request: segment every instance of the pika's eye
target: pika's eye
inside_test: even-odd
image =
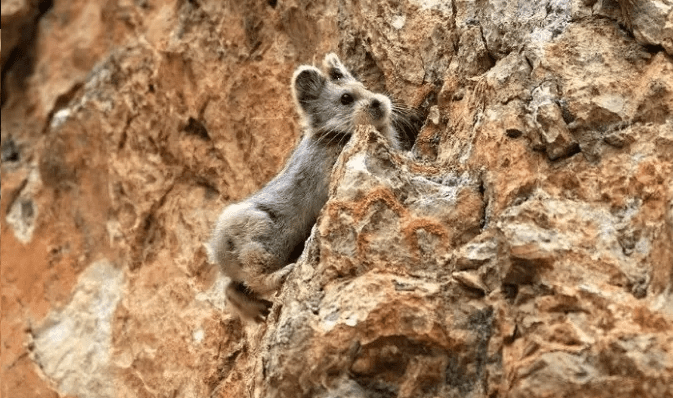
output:
[[[344,77],[342,73],[337,69],[332,69],[330,75],[331,79],[334,80],[338,80],[343,78]]]
[[[340,101],[342,105],[348,105],[354,102],[354,100],[352,96],[350,94],[346,93],[341,96]]]

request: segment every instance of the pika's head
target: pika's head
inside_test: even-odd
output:
[[[395,131],[391,126],[392,103],[387,96],[370,92],[364,85],[352,76],[335,54],[329,53],[324,58],[322,70],[312,66],[302,65],[295,71],[292,82],[292,87],[295,101],[300,112],[313,133],[319,136],[324,134],[351,135],[358,125],[372,125],[396,144],[397,140]]]

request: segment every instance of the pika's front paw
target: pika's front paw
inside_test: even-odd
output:
[[[295,266],[295,262],[287,265],[275,273],[277,276],[279,282],[278,285],[280,285],[284,283],[290,273],[294,270]]]

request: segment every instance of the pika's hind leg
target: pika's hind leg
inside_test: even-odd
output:
[[[226,288],[225,293],[227,300],[231,304],[230,308],[234,310],[241,318],[253,320],[256,322],[262,321],[269,313],[272,303],[266,300],[260,298],[242,282],[231,281]]]
[[[273,287],[273,289],[263,292],[253,288],[251,284],[235,281],[231,281],[226,288],[225,294],[232,307],[239,316],[259,322],[267,316],[273,303],[258,296],[267,294],[277,290],[294,268],[294,263],[288,265],[277,271],[268,275],[262,275],[250,281],[256,286]]]

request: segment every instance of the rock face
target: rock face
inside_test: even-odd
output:
[[[673,397],[673,4],[669,1],[338,1],[55,1],[3,1],[2,114],[1,278],[2,286],[0,395],[8,397]],[[206,259],[203,245],[221,208],[254,192],[279,171],[301,134],[289,91],[291,73],[298,64],[317,62],[329,51],[337,51],[364,83],[428,114],[411,152],[393,151],[374,129],[361,127],[339,158],[332,173],[329,199],[265,324],[245,324],[227,311],[223,290],[226,280]]]

